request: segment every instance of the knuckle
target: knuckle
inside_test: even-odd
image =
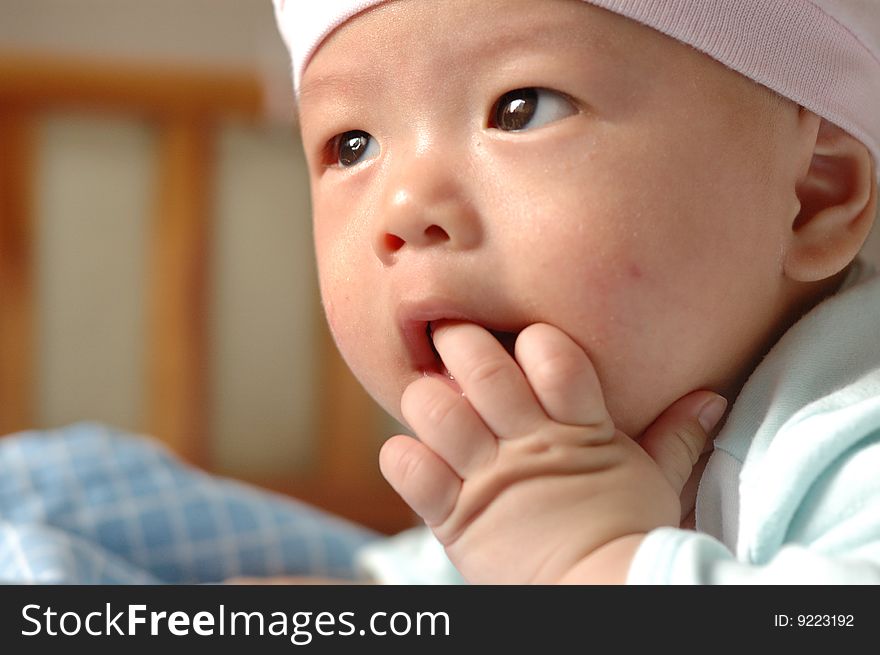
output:
[[[441,394],[430,394],[423,401],[422,412],[426,420],[432,424],[439,426],[445,424],[454,412],[457,406],[459,397],[454,398]]]
[[[674,431],[673,435],[680,451],[687,455],[691,466],[693,466],[699,459],[702,449],[702,439],[699,432],[694,426],[688,425],[683,425]]]
[[[532,435],[527,439],[522,440],[522,448],[528,456],[532,456],[551,452],[559,450],[560,443],[559,440],[548,434],[540,432]]]
[[[529,456],[542,456],[550,461],[556,461],[563,463],[571,459],[572,454],[582,449],[586,445],[592,445],[584,434],[589,431],[583,428],[574,426],[557,426],[550,430],[540,430],[534,433],[527,438],[520,440],[523,454]]]
[[[495,383],[505,375],[508,369],[507,364],[504,360],[498,357],[486,357],[474,362],[467,375],[467,379],[472,383],[478,385],[487,385]]]
[[[402,394],[400,404],[402,413],[407,420],[412,421],[420,416],[432,421],[443,420],[450,410],[448,397],[441,392],[430,378],[420,378],[409,385]]]
[[[422,466],[423,459],[416,448],[410,446],[405,448],[400,448],[397,452],[392,465],[396,473],[396,477],[400,484],[405,486],[412,480],[417,480],[419,476],[419,472]]]

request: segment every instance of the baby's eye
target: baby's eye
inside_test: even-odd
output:
[[[377,145],[371,134],[358,130],[344,132],[330,141],[328,157],[330,165],[346,168],[354,166],[362,161],[377,156]]]
[[[577,109],[568,97],[558,92],[539,88],[524,88],[511,91],[505,94],[497,101],[492,110],[489,127],[505,131],[519,131],[536,128],[553,122],[577,113]]]

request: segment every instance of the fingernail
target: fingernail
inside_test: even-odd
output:
[[[716,426],[725,412],[728,402],[723,396],[716,396],[705,403],[699,412],[697,419],[701,426],[708,435]]]

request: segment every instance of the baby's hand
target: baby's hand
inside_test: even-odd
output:
[[[472,583],[624,582],[629,563],[643,535],[657,526],[678,526],[681,512],[679,495],[711,429],[724,410],[723,400],[713,408],[717,395],[707,391],[691,393],[670,407],[646,433],[640,445],[616,429],[606,409],[595,370],[583,350],[565,334],[548,324],[534,324],[523,330],[516,341],[514,360],[487,330],[469,323],[444,323],[434,328],[434,345],[462,392],[440,378],[423,377],[406,388],[401,401],[402,413],[420,440],[400,435],[388,440],[380,454],[380,467],[391,485],[431,528],[464,578]]]

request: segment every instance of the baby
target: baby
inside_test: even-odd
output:
[[[323,3],[274,0],[280,29],[291,52],[302,138],[310,173],[319,279],[328,322],[342,355],[371,396],[419,437],[394,436],[381,448],[380,465],[386,479],[431,529],[402,534],[364,553],[363,564],[379,582],[602,583],[880,582],[880,279],[857,257],[876,217],[880,116],[880,7],[868,0],[342,0]]]

